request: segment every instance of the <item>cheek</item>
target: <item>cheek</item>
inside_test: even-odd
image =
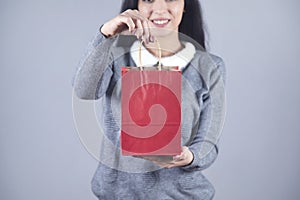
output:
[[[183,9],[179,8],[178,9],[174,9],[173,11],[173,15],[176,17],[176,21],[179,21],[180,22],[182,18],[183,13]]]
[[[149,8],[148,8],[144,6],[138,6],[138,11],[139,9],[140,14],[147,18],[149,17],[149,12],[150,14]]]
[[[175,16],[177,20],[180,20],[182,17],[184,9],[184,5],[182,2],[182,4],[174,6],[175,7],[171,8],[171,12],[173,13],[173,16]]]

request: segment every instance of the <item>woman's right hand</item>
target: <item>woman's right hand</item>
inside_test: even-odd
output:
[[[139,40],[143,40],[144,43],[154,42],[154,38],[151,34],[150,32],[149,21],[147,18],[140,14],[139,10],[134,10],[128,9],[107,22],[101,27],[101,33],[108,37],[110,37],[125,31],[128,31],[130,35],[131,34],[136,36]]]

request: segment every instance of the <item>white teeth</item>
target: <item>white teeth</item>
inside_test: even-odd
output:
[[[154,20],[152,21],[156,24],[161,24],[159,25],[167,23],[169,21],[167,20]]]

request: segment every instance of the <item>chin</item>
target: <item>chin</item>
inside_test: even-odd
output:
[[[155,37],[159,37],[161,38],[171,36],[173,34],[178,34],[178,32],[176,31],[164,28],[152,28],[151,30],[151,34]]]

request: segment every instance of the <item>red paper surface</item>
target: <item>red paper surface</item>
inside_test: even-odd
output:
[[[182,76],[180,71],[141,71],[122,69],[122,103],[121,144],[122,155],[175,155],[180,154],[181,150],[181,80]]]

